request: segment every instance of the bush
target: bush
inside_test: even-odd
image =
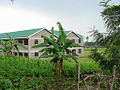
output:
[[[10,88],[14,89],[12,88],[28,89],[28,88],[31,89],[37,88],[41,90],[47,89],[46,88],[46,87],[50,87],[52,86],[47,85],[46,78],[45,80],[46,77],[50,78],[55,76],[54,67],[52,63],[51,63],[49,59],[30,59],[22,57],[15,57],[17,56],[8,57],[0,56],[0,76],[1,74],[0,81],[0,88],[5,89]],[[99,65],[94,62],[93,61],[86,58],[82,58],[80,59],[79,59],[81,66],[81,73],[86,73],[95,72],[100,70]],[[65,76],[76,77],[77,73],[77,69],[76,64],[73,60],[71,62],[65,61],[64,64],[64,72],[63,72]],[[34,86],[36,87],[33,87]]]
[[[0,88],[3,89],[8,89],[13,87],[11,80],[4,77],[0,76]]]

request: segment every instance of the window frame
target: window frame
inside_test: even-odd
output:
[[[36,51],[34,54],[35,57],[38,57],[39,55],[38,51],[37,53]]]
[[[80,39],[79,37],[78,42],[81,43],[81,38]]]
[[[82,54],[80,53],[82,53],[82,49],[78,49],[78,53]]]
[[[19,52],[19,56],[23,56],[23,53],[21,52]]]
[[[35,38],[34,43],[34,44],[38,44],[39,43],[37,38],[36,40]]]
[[[29,56],[27,52],[25,52],[24,55],[24,57],[28,57]]]
[[[24,45],[28,45],[28,39],[24,39]]]

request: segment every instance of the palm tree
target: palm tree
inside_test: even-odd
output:
[[[5,33],[8,35],[9,39],[10,40],[5,41],[7,40],[1,40],[1,43],[2,47],[0,48],[1,52],[3,52],[5,56],[12,56],[12,50],[17,50],[19,52],[18,46],[19,47],[23,47],[21,48],[27,49],[27,48],[15,40],[10,37],[8,33]]]
[[[81,45],[74,43],[74,40],[68,40],[63,28],[60,22],[57,22],[57,23],[59,30],[60,35],[57,37],[57,40],[54,39],[56,38],[54,32],[54,27],[51,28],[51,33],[50,37],[42,36],[42,38],[43,38],[45,42],[37,45],[33,46],[33,48],[37,48],[46,47],[44,48],[39,52],[43,52],[42,53],[41,57],[44,58],[52,57],[51,62],[53,62],[55,66],[55,71],[59,73],[62,73],[63,69],[63,62],[64,60],[68,60],[69,58],[73,58],[77,63],[76,58],[77,55],[75,54],[76,53],[72,54],[73,52],[68,48],[74,47],[78,47]]]

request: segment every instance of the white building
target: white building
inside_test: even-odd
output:
[[[43,38],[41,38],[42,35],[47,36],[49,37],[51,33],[50,31],[44,28],[39,28],[35,29],[25,30],[14,32],[7,33],[11,36],[10,37],[16,40],[20,43],[26,46],[28,49],[24,49],[19,47],[19,52],[20,50],[19,54],[17,51],[12,51],[13,55],[18,56],[22,56],[32,58],[40,58],[38,57],[42,54],[39,52],[42,48],[32,48],[32,46],[39,44],[44,42]],[[74,39],[75,41],[75,43],[80,43],[78,44],[83,45],[83,36],[79,34],[77,34],[72,31],[65,31],[65,35],[66,34],[68,39]],[[69,48],[77,54],[77,55],[82,56],[83,56],[83,47],[78,47],[74,48]],[[0,40],[9,40],[9,38],[7,34],[6,33],[2,33],[1,35],[0,33]],[[59,31],[55,31],[54,34],[55,32],[55,36],[59,36]]]

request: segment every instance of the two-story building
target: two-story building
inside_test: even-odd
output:
[[[18,56],[22,56],[32,58],[40,58],[38,57],[42,54],[39,51],[43,48],[32,48],[32,46],[39,44],[44,42],[43,38],[40,37],[43,35],[49,37],[51,33],[50,31],[44,28],[38,28],[36,29],[25,30],[13,32],[8,33],[10,37],[14,39],[20,43],[26,46],[29,49],[24,49],[19,47],[19,52],[18,52],[14,50],[12,51],[13,55]],[[75,43],[80,43],[78,44],[83,45],[83,36],[79,34],[75,33],[72,31],[65,31],[65,35],[66,34],[68,39],[74,39],[75,41]],[[78,55],[81,56],[83,56],[83,47],[77,47],[75,48],[69,48],[73,51]],[[0,33],[0,40],[9,40],[9,38],[7,34],[6,33],[2,33],[1,35]],[[59,37],[59,31],[55,30],[55,33],[54,31],[56,38],[56,40],[58,35]],[[1,44],[0,46],[1,48]]]

